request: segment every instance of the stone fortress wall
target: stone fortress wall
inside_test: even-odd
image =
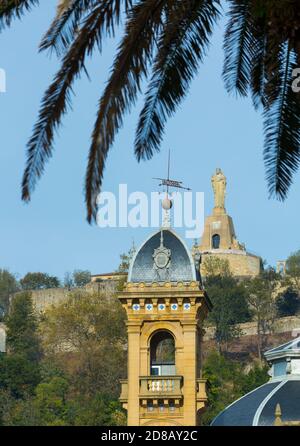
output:
[[[204,277],[206,276],[205,265],[205,260],[210,257],[215,257],[228,261],[229,268],[233,276],[241,278],[252,277],[258,276],[261,270],[261,266],[262,262],[260,257],[245,251],[231,250],[216,250],[209,252],[202,252],[201,255],[202,262],[201,265],[201,276]]]
[[[272,332],[268,332],[265,334],[271,334],[292,333],[293,337],[300,336],[300,316],[291,316],[289,317],[285,317],[277,319],[275,321]],[[257,332],[257,322],[248,322],[247,323],[237,324],[237,326],[241,331],[241,337],[248,336],[256,336]],[[210,341],[214,339],[215,331],[215,326],[209,326],[205,328],[205,333],[203,339],[205,341]]]
[[[102,275],[92,276],[92,282],[83,287],[70,289],[66,288],[56,288],[37,290],[32,290],[31,293],[33,307],[37,314],[42,314],[48,309],[54,306],[58,306],[63,303],[68,301],[73,293],[92,294],[98,294],[99,299],[105,299],[114,296],[120,285],[120,278],[127,275],[121,274],[108,274]],[[0,322],[0,353],[6,351],[6,328],[5,324]],[[14,297],[20,293],[15,293],[10,298],[10,303]]]
[[[290,333],[295,337],[300,334],[300,316],[293,316],[281,318],[276,320],[274,325],[273,334]],[[256,336],[257,326],[255,322],[246,322],[248,323],[237,324],[241,331],[241,337],[250,336]],[[6,351],[5,347],[6,343],[6,331],[4,323],[0,323],[0,353]],[[215,327],[209,326],[205,328],[205,333],[203,339],[204,342],[214,340],[215,331]],[[52,298],[48,299],[49,295],[45,294],[44,296],[44,306],[42,307],[43,311],[53,305],[57,304],[59,300],[57,299],[53,301],[53,296],[56,294],[52,294]],[[60,303],[68,296],[66,294],[60,294]],[[41,311],[41,306],[36,306],[37,311]]]
[[[106,298],[112,295],[117,291],[119,284],[119,280],[110,279],[112,280],[106,280],[102,282],[93,281],[85,286],[84,287],[68,289],[69,288],[56,288],[36,290],[32,290],[31,292],[33,307],[37,313],[42,313],[52,306],[57,306],[67,301],[73,293],[92,294],[98,294],[100,298]],[[11,301],[17,293],[11,297]]]

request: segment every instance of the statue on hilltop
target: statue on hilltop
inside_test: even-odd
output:
[[[225,205],[226,187],[227,183],[226,178],[221,169],[217,168],[215,174],[211,177],[212,187],[214,192],[214,196],[215,208],[224,209],[225,209]]]

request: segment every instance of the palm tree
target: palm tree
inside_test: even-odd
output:
[[[96,199],[100,191],[106,159],[117,132],[122,125],[124,115],[135,103],[144,79],[148,80],[144,106],[140,114],[136,132],[135,153],[138,160],[151,158],[160,148],[166,121],[174,112],[187,93],[189,85],[197,72],[206,52],[214,26],[223,12],[221,0],[59,0],[57,13],[40,45],[41,50],[54,51],[61,60],[61,66],[43,97],[38,119],[28,144],[28,157],[22,185],[22,199],[29,202],[37,181],[43,172],[45,163],[52,155],[54,134],[70,104],[74,81],[85,71],[85,58],[97,50],[101,53],[104,35],[113,37],[117,26],[125,19],[124,34],[117,52],[106,87],[99,102],[89,155],[85,185],[88,222],[96,219]],[[285,199],[300,161],[300,98],[292,89],[294,70],[300,63],[300,15],[299,0],[226,0],[229,4],[227,28],[224,39],[225,58],[223,75],[226,89],[241,96],[252,95],[254,106],[262,109],[265,133],[265,143],[264,154],[270,195]],[[0,0],[0,30],[32,7],[38,5],[39,0]]]

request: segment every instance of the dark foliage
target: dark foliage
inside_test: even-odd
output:
[[[276,299],[276,303],[277,313],[279,317],[282,317],[293,316],[300,312],[300,299],[298,293],[291,289],[288,289]]]

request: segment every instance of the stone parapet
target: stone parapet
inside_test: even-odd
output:
[[[277,334],[281,333],[292,332],[295,337],[300,334],[300,316],[291,316],[289,317],[280,318],[275,320],[273,328],[273,333]],[[257,322],[246,322],[248,323],[237,324],[237,326],[241,331],[241,336],[255,336],[257,333]],[[214,339],[215,333],[215,326],[209,326],[205,328],[205,334],[202,341],[209,341]],[[267,334],[271,332],[267,332]]]

